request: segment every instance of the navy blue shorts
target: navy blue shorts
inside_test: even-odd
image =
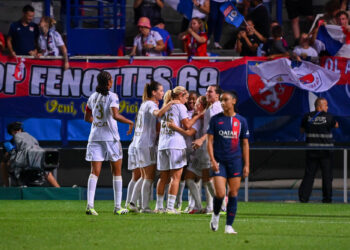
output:
[[[210,173],[211,177],[217,176],[221,176],[227,178],[241,177],[243,173],[243,167],[242,158],[236,158],[230,161],[225,161],[219,162],[219,172],[215,172],[211,169]]]

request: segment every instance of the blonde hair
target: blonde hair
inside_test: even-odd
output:
[[[56,21],[55,19],[48,16],[45,16],[41,18],[41,21],[45,21],[44,22],[49,24],[49,29],[55,26],[56,22]]]
[[[178,97],[178,96],[182,94],[187,93],[187,91],[184,87],[180,86],[178,86],[173,89],[174,90],[168,90],[165,94],[163,98],[163,105],[169,104],[168,103],[172,100],[173,100]]]

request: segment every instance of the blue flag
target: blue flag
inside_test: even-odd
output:
[[[233,25],[237,27],[239,27],[244,20],[244,16],[241,14],[239,12],[233,3],[234,2],[227,2],[222,5],[221,5],[220,9],[224,16],[226,22]]]
[[[171,7],[178,12],[182,14],[189,20],[193,19],[192,18],[193,3],[192,0],[164,0],[164,3],[168,4]]]

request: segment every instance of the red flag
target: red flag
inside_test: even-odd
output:
[[[23,58],[21,58],[19,62],[16,65],[15,70],[13,75],[16,80],[19,81],[23,79],[24,75],[24,71],[25,67],[24,63],[25,59]]]

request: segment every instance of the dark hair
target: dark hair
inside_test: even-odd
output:
[[[21,131],[23,131],[22,124],[21,122],[14,122],[7,125],[7,131],[9,135],[10,133],[10,136],[12,132]]]
[[[97,78],[98,84],[96,88],[96,92],[97,92],[105,96],[107,96],[109,91],[108,88],[108,81],[112,79],[112,78],[109,72],[105,71],[101,71],[97,76]]]
[[[331,14],[335,11],[340,10],[341,6],[339,1],[337,0],[331,0],[329,1],[325,4],[324,9],[327,14]]]
[[[315,100],[314,105],[315,109],[319,106],[320,106],[321,101],[325,100],[326,101],[327,101],[326,98],[322,97],[319,97]]]
[[[30,5],[26,5],[22,8],[22,12],[25,13],[30,12],[34,12],[35,11],[33,7]]]
[[[275,38],[277,37],[281,37],[282,35],[282,27],[279,25],[277,25],[273,27],[272,28],[271,32],[273,37]]]
[[[152,91],[157,91],[159,87],[161,84],[155,81],[151,81],[151,83],[147,83],[144,88],[144,91],[142,96],[142,100],[143,102],[149,100],[152,96]]]
[[[207,87],[214,87],[215,89],[215,93],[219,95],[221,95],[223,91],[218,85],[210,85]]]
[[[349,14],[345,11],[339,11],[336,15],[335,17],[338,18],[342,15],[344,15],[348,18],[346,19],[349,19]]]
[[[227,90],[224,91],[223,90],[221,95],[223,94],[227,94],[232,95],[230,96],[234,99],[236,99],[236,104],[234,106],[234,110],[237,114],[238,112],[237,106],[238,100],[238,96],[236,91],[232,90],[229,91]]]

